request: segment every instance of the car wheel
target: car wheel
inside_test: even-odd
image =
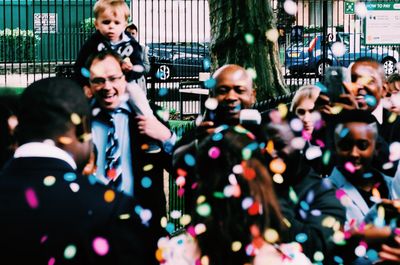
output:
[[[324,68],[326,69],[331,66],[331,63],[328,61],[321,61],[319,62],[318,63],[316,69],[316,73],[317,77],[319,77],[323,76],[324,72]]]
[[[172,71],[171,66],[164,64],[162,64],[158,66],[155,72],[156,78],[157,78],[161,80],[166,80],[170,79],[172,75]]]
[[[394,58],[386,57],[388,58],[384,58],[381,63],[382,63],[384,69],[385,75],[389,75],[395,72],[396,68],[396,60]]]

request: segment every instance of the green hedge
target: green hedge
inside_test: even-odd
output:
[[[18,63],[19,62],[33,62],[35,58],[35,47],[40,41],[40,37],[34,34],[32,30],[24,30],[17,28],[12,30],[8,28],[4,30],[0,30],[0,62]]]

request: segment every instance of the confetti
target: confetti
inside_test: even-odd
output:
[[[247,197],[243,199],[242,204],[241,204],[243,209],[246,210],[249,208],[250,208],[253,203],[253,199],[251,197]]]
[[[366,102],[368,106],[372,107],[376,106],[377,102],[376,98],[374,96],[370,95],[365,95],[365,97],[364,97]]]
[[[126,220],[130,218],[130,214],[121,214],[120,216],[119,214],[119,219],[124,220]]]
[[[57,179],[53,176],[46,176],[43,181],[44,185],[49,187],[55,184],[56,180]]]
[[[298,197],[296,193],[293,188],[293,187],[290,186],[289,189],[289,197],[295,205],[296,204],[298,203]]]
[[[142,187],[145,188],[150,188],[152,184],[152,180],[148,177],[146,176],[142,178],[141,183]]]
[[[93,241],[92,246],[96,254],[100,256],[105,256],[109,251],[109,244],[107,240],[105,238],[101,237],[96,237]]]
[[[173,219],[177,219],[181,218],[182,214],[181,211],[177,210],[173,210],[170,214],[171,218]]]
[[[187,215],[183,215],[180,219],[180,224],[184,226],[188,225],[189,223],[190,225],[191,220],[191,216],[186,214]]]
[[[198,235],[204,233],[206,230],[206,226],[203,224],[197,224],[194,228],[194,230],[197,236]]]
[[[112,203],[110,202],[114,201],[115,197],[115,192],[112,190],[107,190],[104,194],[104,200],[109,203]]]
[[[168,89],[164,87],[160,88],[158,91],[158,95],[161,97],[163,97],[167,95],[168,93]]]
[[[257,73],[255,69],[253,68],[247,68],[246,71],[249,76],[254,80],[257,78]]]
[[[325,150],[323,155],[322,157],[322,161],[324,165],[328,165],[331,157],[331,151],[329,150]]]
[[[235,252],[239,251],[242,247],[242,243],[239,241],[234,241],[232,244],[231,248],[233,252]]]
[[[65,259],[73,259],[75,257],[77,250],[75,245],[68,245],[65,249],[64,251],[64,255]]]
[[[33,188],[27,188],[25,191],[25,197],[28,204],[32,209],[34,209],[38,208],[39,204],[39,202],[36,194]]]
[[[206,79],[208,80],[204,81],[204,84],[205,88],[209,89],[213,89],[216,85],[216,80],[213,78],[209,78],[211,79]]]
[[[51,257],[48,262],[48,265],[54,265],[56,260],[54,257]]]
[[[279,33],[277,29],[275,28],[271,29],[270,29],[266,31],[265,35],[267,39],[268,40],[272,42],[276,42],[277,41],[279,37]]]
[[[248,33],[247,32],[244,36],[244,38],[247,44],[251,45],[254,44],[254,36],[252,34]]]
[[[365,18],[367,16],[368,12],[367,8],[365,4],[366,3],[361,2],[357,2],[354,9],[356,14],[359,18]]]
[[[179,176],[176,180],[176,185],[181,188],[182,187],[186,184],[186,180],[185,177],[181,176]]]
[[[279,113],[281,117],[281,118],[285,118],[288,113],[288,108],[286,104],[280,103],[282,104],[279,104],[277,108]]]
[[[64,176],[64,180],[70,182],[75,181],[77,177],[75,173],[71,172],[67,173],[65,173]]]
[[[252,154],[252,150],[248,148],[243,148],[241,154],[242,152],[242,159],[245,160],[249,160],[251,158]]]
[[[284,9],[287,14],[291,15],[295,15],[297,12],[297,5],[294,1],[290,0],[286,0],[284,3]]]
[[[303,123],[300,119],[296,118],[295,118],[290,121],[290,126],[293,130],[297,132],[301,132],[303,129]]]
[[[336,42],[332,44],[331,48],[332,52],[335,56],[342,57],[346,52],[346,46],[341,42]]]
[[[324,256],[322,252],[320,251],[318,251],[314,253],[313,258],[315,261],[320,262],[324,260]]]
[[[78,192],[80,188],[79,184],[78,184],[74,182],[72,183],[70,183],[69,186],[72,191],[76,193],[77,192]]]
[[[234,169],[232,170],[234,174],[241,174],[243,173],[243,169],[242,165],[238,164],[240,165],[236,165],[232,168]]]
[[[312,146],[306,149],[305,156],[308,160],[312,160],[317,158],[321,156],[322,156],[322,151],[320,147],[318,146]]]
[[[81,67],[81,72],[82,76],[86,78],[90,78],[90,71],[88,69],[83,67],[82,69]]]
[[[152,217],[152,213],[151,211],[147,209],[143,209],[140,213],[140,215],[139,215],[143,223],[147,223]]]
[[[72,113],[70,117],[71,121],[74,125],[78,125],[81,124],[81,119],[79,115],[75,113]]]
[[[280,174],[274,174],[273,177],[273,181],[278,184],[282,184],[284,181],[283,176]]]
[[[285,172],[286,168],[286,164],[284,162],[281,158],[275,158],[270,162],[269,167],[272,172],[277,174],[281,174]]]
[[[352,163],[348,161],[348,163],[347,161],[344,165],[344,167],[348,172],[353,173],[357,170],[356,169],[354,165],[352,164],[354,163]]]
[[[397,118],[397,114],[395,113],[391,113],[390,117],[389,115],[388,121],[389,123],[393,123]]]
[[[220,153],[221,153],[219,148],[217,147],[211,147],[208,152],[209,157],[213,159],[217,159],[220,155]]]
[[[201,216],[206,217],[210,215],[211,213],[211,208],[209,204],[207,203],[203,203],[199,205],[198,205],[196,209],[196,212]]]
[[[295,240],[300,243],[303,243],[307,241],[308,240],[308,236],[304,233],[300,233],[296,235]]]
[[[206,57],[203,61],[203,68],[205,71],[209,71],[211,67],[211,61],[207,58]]]
[[[68,145],[72,143],[73,141],[70,137],[62,136],[58,138],[58,140],[61,144],[66,145]]]
[[[278,241],[279,239],[279,235],[277,231],[271,228],[268,228],[264,233],[264,237],[266,241],[273,244],[274,243]]]
[[[366,253],[366,249],[365,246],[361,245],[360,245],[356,247],[354,253],[355,251],[356,256],[360,257],[364,257]]]
[[[243,175],[245,179],[250,180],[254,179],[256,177],[256,173],[254,169],[252,168],[244,167],[243,171]]]
[[[143,171],[148,172],[146,171],[151,171],[153,168],[154,167],[153,164],[147,164],[149,165],[145,165],[143,168]]]

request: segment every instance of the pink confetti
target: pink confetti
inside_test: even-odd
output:
[[[40,241],[41,245],[42,244],[49,238],[47,237],[49,236],[46,235],[42,236],[42,237]]]
[[[55,258],[53,257],[51,257],[48,262],[48,265],[54,265],[55,263]]]
[[[336,190],[336,195],[337,199],[339,199],[340,201],[341,197],[342,197],[346,195],[345,191],[341,189],[337,189],[339,190]]]
[[[179,188],[177,192],[177,194],[180,198],[181,197],[183,196],[185,192],[184,188]]]
[[[219,157],[220,155],[220,149],[217,147],[211,147],[209,150],[208,155],[213,159],[215,159]]]
[[[351,173],[354,173],[356,170],[354,165],[350,162],[346,162],[344,166],[345,169]]]
[[[104,238],[100,237],[96,237],[93,241],[92,245],[95,252],[100,256],[105,256],[109,251],[109,246],[108,241]]]
[[[32,209],[36,209],[39,205],[39,202],[35,192],[33,188],[27,188],[25,192],[25,196],[28,204]]]
[[[311,140],[312,136],[311,134],[304,130],[302,132],[302,136],[304,140],[309,141]]]
[[[316,144],[322,148],[326,147],[325,146],[325,144],[322,140],[318,139],[316,140]]]

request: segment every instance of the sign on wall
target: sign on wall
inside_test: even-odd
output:
[[[370,3],[365,3],[368,11],[364,24],[365,40],[366,45],[400,45],[400,3],[388,2],[372,2]]]
[[[57,13],[35,13],[34,16],[34,32],[37,33],[57,33]]]

